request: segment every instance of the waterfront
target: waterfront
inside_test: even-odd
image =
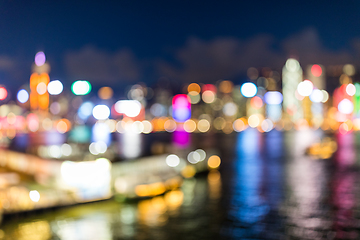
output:
[[[308,130],[283,132],[274,130],[268,133],[261,133],[254,129],[248,129],[243,132],[226,135],[221,134],[211,137],[214,145],[218,146],[222,162],[219,172],[215,171],[184,180],[183,186],[179,189],[168,192],[164,195],[138,201],[120,202],[114,199],[70,207],[46,210],[6,217],[1,227],[4,239],[237,239],[241,238],[272,239],[343,239],[357,239],[359,224],[358,205],[360,194],[358,186],[359,176],[357,147],[360,143],[358,132],[343,134],[329,135],[338,142],[338,151],[330,159],[320,159],[305,154],[306,148],[326,137],[324,131]],[[192,138],[194,144],[210,136],[197,135]]]

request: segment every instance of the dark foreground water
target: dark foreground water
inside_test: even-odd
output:
[[[329,159],[320,159],[305,155],[305,148],[325,137],[322,131],[279,132],[275,130],[262,134],[251,128],[243,132],[217,136],[198,135],[193,138],[193,144],[208,142],[219,149],[222,160],[221,170],[185,181],[181,189],[169,192],[162,196],[135,202],[119,202],[111,200],[59,209],[51,210],[6,218],[1,226],[0,239],[99,239],[103,240],[114,239],[277,239],[360,239],[360,225],[359,154],[360,136],[356,133],[332,136],[338,143],[338,151]]]

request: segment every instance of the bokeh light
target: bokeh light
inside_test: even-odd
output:
[[[56,80],[49,82],[49,83],[47,87],[47,89],[50,95],[60,95],[58,94],[62,93],[63,89],[63,85],[60,80]]]
[[[17,95],[17,99],[20,103],[24,103],[28,101],[29,97],[29,93],[24,89],[22,89],[18,91]]]
[[[257,88],[255,84],[250,82],[247,82],[242,85],[240,90],[242,95],[245,97],[250,98],[255,96],[257,92]]]

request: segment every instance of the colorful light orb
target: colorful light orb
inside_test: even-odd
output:
[[[103,87],[99,89],[98,94],[99,98],[105,100],[109,99],[113,96],[113,92],[112,88],[108,87]]]
[[[305,81],[300,82],[297,87],[297,90],[300,95],[304,97],[309,96],[310,96],[313,90],[313,84],[312,82],[308,80],[303,80]]]
[[[58,94],[62,93],[63,89],[63,85],[60,80],[56,80],[49,82],[49,83],[47,87],[47,90],[50,95],[60,95]]]
[[[45,52],[39,51],[41,52],[36,53],[35,58],[34,60],[36,65],[39,66],[40,66],[44,65],[46,61],[46,57],[44,53]]]
[[[98,120],[104,120],[108,118],[109,118],[110,114],[110,110],[108,106],[104,105],[97,105],[93,108],[92,113],[94,118]]]
[[[175,121],[180,122],[185,122],[185,121],[190,119],[191,117],[191,104],[189,99],[187,95],[185,94],[178,94],[173,97],[172,104],[172,117],[173,117]]]
[[[318,89],[314,89],[309,97],[311,101],[315,103],[319,103],[323,101],[324,97],[324,95],[322,91]]]
[[[354,85],[351,83],[349,83],[346,87],[346,93],[350,96],[354,96],[356,92],[356,88],[355,85]]]
[[[270,104],[277,105],[282,103],[283,99],[283,97],[281,93],[277,91],[268,91],[264,96],[264,100],[266,104]]]
[[[139,115],[141,111],[142,107],[141,103],[139,101],[135,100],[120,100],[115,103],[115,111],[120,114],[124,114],[129,117],[135,117]]]
[[[84,80],[78,80],[74,82],[71,87],[72,92],[76,95],[86,95],[91,92],[92,87],[90,83],[88,81]]]
[[[250,103],[252,107],[256,109],[260,109],[263,105],[263,101],[260,97],[256,96],[255,96],[251,99]]]
[[[320,65],[314,64],[311,68],[311,72],[313,76],[318,77],[320,77],[322,74],[322,69]]]
[[[92,113],[92,111],[94,107],[93,103],[89,102],[85,102],[79,107],[78,111],[78,115],[82,120],[86,120]]]
[[[22,89],[18,91],[17,95],[17,99],[20,103],[24,103],[28,101],[29,97],[29,93],[24,89]]]
[[[338,108],[339,112],[340,112],[344,114],[351,114],[353,111],[354,107],[353,103],[349,100],[348,99],[344,99],[338,104]]]
[[[248,82],[242,85],[240,89],[241,93],[244,97],[250,98],[255,96],[257,92],[257,87],[254,83]]]
[[[6,98],[8,94],[8,92],[5,87],[0,87],[0,100],[2,100],[6,99]]]

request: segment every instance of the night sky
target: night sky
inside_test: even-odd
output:
[[[248,67],[270,67],[279,69],[290,55],[298,58],[301,64],[320,63],[326,65],[350,63],[358,64],[356,59],[360,51],[360,3],[356,1],[281,1],[196,1],[44,1],[14,1],[2,0],[0,6],[0,83],[14,86],[26,83],[30,72],[31,64],[36,51],[44,50],[52,67],[51,79],[58,78],[70,83],[77,78],[86,78],[97,84],[111,85],[126,84],[140,81],[151,83],[164,76],[176,81],[185,81],[212,82],[220,78],[228,78],[235,81],[243,77]]]

